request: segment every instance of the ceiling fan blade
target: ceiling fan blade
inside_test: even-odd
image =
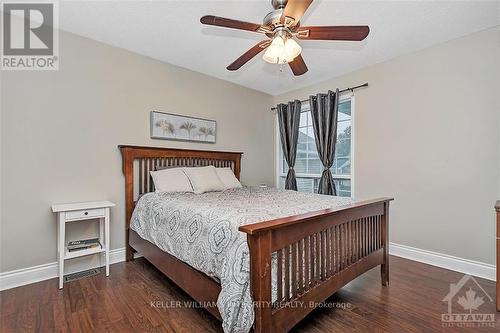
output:
[[[238,69],[269,46],[271,42],[270,40],[266,40],[260,42],[254,46],[242,55],[227,67],[227,70],[234,71]]]
[[[297,34],[297,38],[307,40],[335,40],[358,41],[364,40],[368,35],[370,30],[368,26],[310,26],[308,27],[300,27]]]
[[[261,25],[253,23],[226,18],[209,15],[201,17],[200,21],[202,24],[230,28],[250,31],[259,32],[259,29],[263,28]]]
[[[312,2],[314,0],[288,0],[288,1],[285,7],[281,18],[281,22],[283,23],[287,22],[287,19],[293,21],[289,24],[293,26],[298,23]]]
[[[299,76],[307,72],[309,70],[308,69],[301,55],[299,54],[293,61],[289,63],[289,65],[291,69],[295,76]]]

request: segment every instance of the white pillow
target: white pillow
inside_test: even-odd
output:
[[[231,168],[227,167],[225,168],[216,168],[216,172],[219,177],[221,181],[224,185],[225,189],[241,188],[243,186],[242,185],[235,176]]]
[[[217,174],[214,166],[208,166],[204,167],[200,167],[186,168],[183,169],[190,181],[194,191],[194,193],[200,194],[205,192],[216,191],[222,191],[225,189],[224,185],[219,178]]]
[[[150,171],[151,176],[153,180],[155,187],[155,192],[193,192],[193,188],[188,178],[184,172],[182,168],[172,168],[170,169],[164,169],[156,171]]]

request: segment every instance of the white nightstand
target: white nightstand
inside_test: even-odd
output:
[[[62,204],[56,204],[52,206],[52,212],[57,213],[58,229],[58,254],[59,276],[59,288],[63,289],[64,264],[64,260],[104,252],[105,256],[106,276],[109,276],[109,241],[110,229],[109,225],[110,219],[110,208],[116,205],[109,201],[96,201],[94,202],[89,202]],[[69,222],[80,221],[90,219],[99,219],[100,228],[99,239],[103,248],[94,248],[72,252],[67,251],[67,244],[65,238],[65,224]]]

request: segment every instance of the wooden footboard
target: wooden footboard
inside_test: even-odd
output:
[[[388,236],[389,206],[390,198],[382,198],[353,204],[339,209],[332,209],[242,226],[238,229],[247,234],[251,260],[251,284],[252,296],[255,303],[255,332],[287,332],[318,305],[354,278],[376,266],[381,264],[382,285],[389,285]],[[272,300],[272,275],[277,277],[277,296]],[[276,265],[272,265],[272,257],[276,258]]]

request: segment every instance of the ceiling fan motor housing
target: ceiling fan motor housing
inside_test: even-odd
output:
[[[274,9],[283,9],[286,5],[288,1],[289,0],[271,0],[272,5]]]
[[[273,29],[283,25],[281,22],[281,18],[283,11],[283,9],[276,9],[264,16],[263,25],[268,27],[271,29]]]
[[[263,26],[267,27],[271,30],[275,32],[279,29],[285,28],[291,33],[297,30],[300,25],[300,22],[297,22],[288,20],[284,23],[282,20],[283,13],[288,2],[288,0],[271,0],[274,10],[265,16],[263,22]],[[266,33],[268,37],[272,38],[274,34]]]

